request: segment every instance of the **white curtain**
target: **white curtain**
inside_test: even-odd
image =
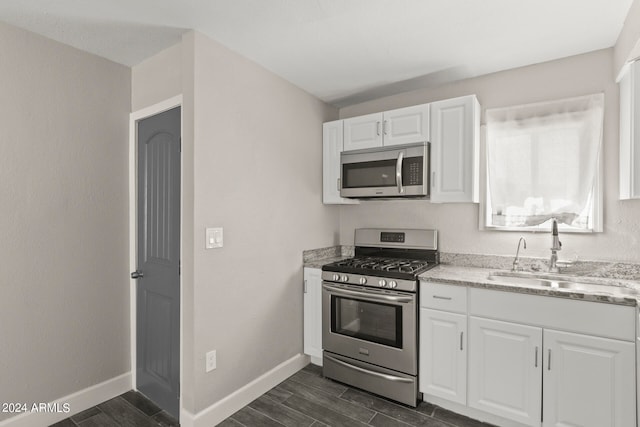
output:
[[[604,99],[603,93],[549,102],[486,110],[487,154],[487,200],[491,209],[487,225],[512,227],[537,225],[554,218],[564,223],[574,226],[577,218],[584,218],[592,201],[594,185],[598,172],[598,161],[602,138]]]

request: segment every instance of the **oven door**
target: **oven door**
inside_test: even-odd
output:
[[[417,357],[416,294],[386,290],[323,282],[322,303],[323,349],[344,356],[412,375],[417,375]]]

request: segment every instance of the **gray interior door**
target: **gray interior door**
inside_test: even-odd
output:
[[[180,348],[180,135],[181,120],[180,106],[137,122],[137,184],[138,188],[137,211],[137,270],[131,277],[137,277],[137,363],[136,385],[138,390],[179,420]]]

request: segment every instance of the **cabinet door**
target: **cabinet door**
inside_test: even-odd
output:
[[[429,141],[429,104],[424,104],[383,112],[383,145],[385,146],[406,144]]]
[[[377,113],[346,119],[344,121],[344,151],[362,149],[382,146],[382,125],[383,120],[382,113]]]
[[[440,397],[461,404],[466,404],[467,351],[466,339],[467,315],[458,314],[429,309],[420,309],[420,362],[419,391],[425,394]]]
[[[590,427],[613,426],[636,426],[635,371],[635,343],[551,330],[545,330],[544,335],[545,348],[544,361],[544,417],[543,426],[575,426]]]
[[[431,192],[430,201],[435,202],[479,202],[479,126],[480,108],[475,95],[436,102],[430,104],[431,152]]]
[[[310,356],[312,363],[322,365],[322,314],[321,291],[322,287],[321,270],[316,268],[304,268],[304,295],[303,299],[304,319],[304,353]]]
[[[340,197],[340,154],[343,150],[343,120],[328,122],[323,124],[323,204],[349,204],[360,203],[356,200],[350,199]]]
[[[640,198],[640,63],[636,61],[630,64],[619,84],[620,94],[620,134],[619,167],[620,199],[635,199]]]
[[[542,329],[535,327],[474,317],[469,317],[469,347],[468,406],[531,426],[540,426],[542,390]]]

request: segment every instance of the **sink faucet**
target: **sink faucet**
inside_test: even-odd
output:
[[[557,221],[554,217],[552,220],[552,241],[551,254],[549,268],[549,272],[555,273],[559,273],[559,268],[557,265],[558,258],[557,255],[557,251],[561,250],[562,244],[559,239],[558,234],[558,230]]]
[[[523,249],[526,249],[526,240],[522,237],[519,238],[516,255],[514,260],[513,263],[511,271],[513,272],[518,271],[523,269],[519,266],[519,252],[521,243],[523,243]]]

